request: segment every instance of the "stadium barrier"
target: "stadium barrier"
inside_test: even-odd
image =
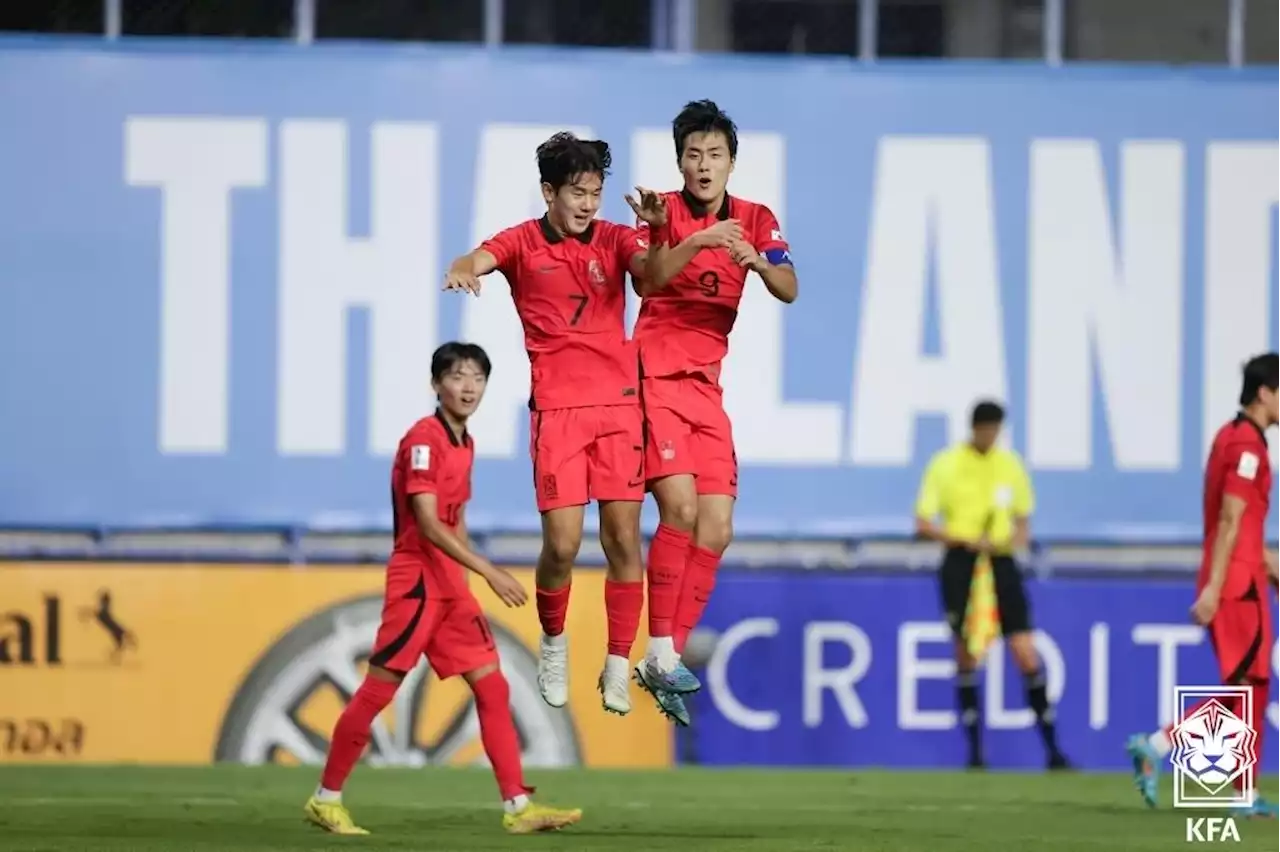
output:
[[[285,566],[50,563],[0,563],[0,762],[128,762],[166,764],[319,762],[345,697],[358,685],[381,611],[381,570],[351,566],[298,569]],[[606,639],[602,572],[585,572],[576,580],[568,627],[573,638],[571,710],[557,711],[543,704],[536,687],[537,614],[532,606],[506,610],[481,583],[475,590],[487,608],[512,692],[512,705],[524,742],[526,763],[531,766],[660,767],[672,763],[671,728],[654,712],[635,712],[623,720],[603,713],[594,689]],[[467,764],[483,759],[469,691],[458,678],[441,684],[423,665],[412,674],[375,735],[369,760],[388,765]],[[532,587],[532,571],[517,568],[519,579]]]
[[[935,579],[927,575],[860,575],[844,572],[809,573],[800,581],[793,571],[723,573],[706,614],[704,689],[692,702],[694,738],[679,748],[681,760],[708,764],[870,766],[929,768],[963,766],[965,744],[956,719],[950,634],[941,619]],[[1056,701],[1059,738],[1066,752],[1084,769],[1122,769],[1129,766],[1122,746],[1130,733],[1152,730],[1174,718],[1174,686],[1217,685],[1219,675],[1204,631],[1188,621],[1193,591],[1191,580],[1060,577],[1028,580],[1028,592],[1051,697]],[[995,768],[1043,767],[1043,753],[1017,669],[998,642],[985,657],[984,690],[987,759]],[[1276,729],[1280,722],[1273,677],[1263,758],[1263,771],[1277,771]],[[1273,672],[1280,670],[1280,644],[1265,648]]]

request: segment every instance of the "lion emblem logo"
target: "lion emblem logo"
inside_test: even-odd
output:
[[[1256,762],[1256,732],[1218,699],[1210,699],[1182,720],[1171,732],[1174,747],[1170,760],[1186,777],[1193,780],[1211,795],[1216,795],[1253,767]]]

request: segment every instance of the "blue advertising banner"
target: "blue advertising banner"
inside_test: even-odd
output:
[[[1216,426],[1234,413],[1240,361],[1276,344],[1277,81],[1274,72],[1075,69],[956,64],[860,68],[843,61],[700,58],[580,51],[368,47],[0,40],[0,400],[0,523],[7,525],[288,523],[325,527],[386,527],[387,459],[407,425],[433,406],[426,371],[433,346],[459,336],[488,346],[498,367],[474,428],[480,456],[471,521],[476,530],[537,528],[527,450],[527,366],[517,320],[498,276],[478,300],[439,292],[446,263],[498,229],[541,212],[533,147],[564,128],[610,140],[616,156],[604,216],[628,219],[621,196],[634,184],[674,189],[678,180],[669,122],[687,99],[714,97],[738,120],[742,144],[730,191],[772,206],[791,244],[802,282],[800,300],[784,308],[754,283],[744,302],[724,380],[742,468],[739,531],[778,534],[897,534],[907,531],[918,478],[931,452],[964,434],[969,406],[982,395],[1009,401],[1009,439],[1029,462],[1040,497],[1036,533],[1047,538],[1186,539],[1198,536],[1200,460]]]
[[[950,630],[942,620],[933,576],[881,577],[724,572],[703,623],[718,633],[718,642],[694,705],[693,752],[705,764],[961,767],[966,759],[965,737],[957,721]],[[1028,583],[1050,697],[1056,701],[1060,745],[1082,769],[1120,769],[1128,766],[1123,744],[1130,734],[1155,730],[1175,717],[1174,687],[1219,684],[1219,674],[1203,630],[1189,622],[1187,613],[1194,594],[1191,582],[1061,579]],[[1001,643],[988,655],[983,678],[984,742],[988,764],[1000,768],[1043,768],[1044,754],[1019,673]],[[1277,771],[1275,741],[1280,715],[1272,686],[1263,768]],[[1280,668],[1280,645],[1266,648],[1273,672]]]

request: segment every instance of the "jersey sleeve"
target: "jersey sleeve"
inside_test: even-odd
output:
[[[752,241],[755,249],[773,265],[792,264],[789,247],[783,235],[777,218],[767,206],[759,205],[755,217],[755,225]]]
[[[509,278],[519,258],[522,242],[520,238],[521,225],[503,230],[482,242],[478,248],[487,252],[494,256],[498,270],[504,273]]]
[[[1025,518],[1029,517],[1034,513],[1035,505],[1035,495],[1031,480],[1022,459],[1015,453],[1011,453],[1009,457],[1012,473],[1013,491],[1010,509],[1014,517]]]
[[[1262,471],[1262,466],[1266,461],[1262,449],[1243,442],[1235,442],[1227,447],[1222,460],[1223,470],[1222,487],[1224,495],[1233,495],[1249,502],[1258,492],[1258,478]]]
[[[915,507],[915,514],[917,518],[935,519],[941,511],[941,496],[944,473],[944,453],[938,453],[932,458],[927,466],[921,481]]]
[[[625,272],[630,270],[632,260],[638,255],[647,253],[649,245],[649,234],[646,223],[646,230],[642,233],[639,229],[618,224],[614,229],[614,248],[620,269]]]
[[[411,434],[407,442],[407,453],[401,462],[405,469],[404,479],[406,496],[425,493],[434,494],[438,493],[437,476],[439,465],[443,458],[444,446],[442,437],[427,429],[420,429]]]

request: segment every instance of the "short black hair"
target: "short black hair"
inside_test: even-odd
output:
[[[971,416],[971,426],[976,427],[981,425],[998,424],[1003,423],[1005,416],[1005,409],[998,403],[991,400],[981,400],[974,406]]]
[[[576,178],[585,174],[598,174],[602,181],[608,174],[612,164],[611,152],[607,143],[601,140],[583,140],[568,132],[559,132],[538,146],[536,155],[541,183],[549,184],[555,192]]]
[[[711,99],[688,102],[673,121],[673,136],[678,160],[683,154],[686,141],[691,134],[718,132],[724,135],[727,141],[731,159],[736,159],[738,148],[737,127],[731,118]]]
[[[1273,352],[1253,356],[1243,367],[1242,387],[1239,402],[1241,406],[1247,406],[1256,401],[1261,388],[1266,387],[1275,393],[1278,385],[1278,372],[1280,372],[1280,354]]]
[[[438,382],[459,364],[465,361],[474,361],[480,368],[486,379],[490,376],[492,367],[491,360],[483,348],[477,344],[454,341],[450,341],[437,348],[432,356],[431,371],[433,381]]]

